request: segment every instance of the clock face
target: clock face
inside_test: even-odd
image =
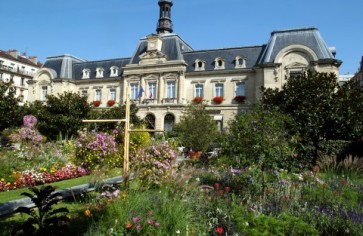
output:
[[[149,43],[149,47],[153,49],[153,47],[154,49],[156,45],[154,41],[153,41]]]

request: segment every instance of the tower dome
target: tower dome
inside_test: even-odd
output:
[[[160,8],[159,21],[158,19],[157,32],[158,34],[171,33],[173,32],[173,27],[171,17],[171,8],[173,5],[173,4],[172,0],[159,0],[158,3],[158,4]]]

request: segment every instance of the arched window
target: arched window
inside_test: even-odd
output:
[[[173,127],[175,122],[175,118],[173,114],[167,114],[164,118],[164,132],[167,133],[173,130]]]
[[[198,58],[195,62],[195,71],[200,71],[205,70],[205,62],[199,59]]]
[[[155,129],[155,120],[156,120],[154,115],[153,114],[149,114],[145,117],[146,127],[148,129]]]
[[[219,58],[216,58],[214,62],[215,68],[216,69],[225,69],[224,60],[222,58],[218,57]]]
[[[82,79],[89,79],[90,77],[90,69],[86,69],[88,68],[82,70]]]

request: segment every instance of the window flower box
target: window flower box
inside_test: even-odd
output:
[[[195,97],[193,100],[194,103],[198,104],[202,102],[203,101],[203,97]]]
[[[111,107],[115,104],[115,100],[108,100],[107,103],[108,106]]]
[[[102,101],[96,100],[94,101],[93,102],[93,106],[96,107],[100,106],[101,102]]]
[[[235,102],[240,103],[244,103],[246,98],[245,96],[236,96],[234,99]]]
[[[223,102],[224,98],[225,97],[219,96],[217,96],[213,98],[213,102],[216,104],[219,104]]]

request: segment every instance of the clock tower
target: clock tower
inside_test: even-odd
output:
[[[172,33],[173,31],[173,27],[171,17],[171,8],[173,5],[173,4],[172,0],[159,0],[158,3],[158,4],[160,8],[160,13],[157,28],[157,33],[159,34]]]

